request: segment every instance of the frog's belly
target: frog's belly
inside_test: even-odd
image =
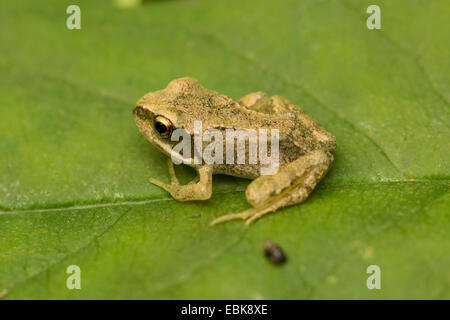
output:
[[[215,164],[213,166],[213,172],[216,174],[224,174],[244,178],[253,179],[265,174],[274,174],[281,166],[294,161],[309,151],[307,150],[302,150],[290,141],[284,140],[280,140],[278,148],[278,152],[273,155],[270,151],[267,153],[263,153],[263,157],[257,152],[253,157],[255,160],[256,164],[250,163],[250,153],[248,145],[246,145],[245,159],[241,159],[239,160],[245,163],[239,164],[238,161],[238,150],[235,149],[233,154],[234,156],[233,163]],[[226,148],[224,148],[223,161],[226,162],[227,157]],[[274,170],[269,170],[270,167]]]
[[[258,157],[258,164],[248,164],[248,157],[245,164],[213,164],[213,172],[219,174],[223,174],[230,175],[243,178],[253,179],[265,174],[275,174],[279,168],[287,163],[294,161],[304,154],[298,153],[282,153],[280,152],[279,158],[274,157],[272,158],[270,157],[265,161],[260,162],[260,160]]]
[[[242,178],[252,179],[256,178],[261,175],[260,169],[260,165],[238,164],[215,164],[213,167],[213,174],[222,174],[234,176]]]

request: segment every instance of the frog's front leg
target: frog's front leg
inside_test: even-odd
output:
[[[178,180],[176,176],[172,160],[169,157],[168,161],[168,165],[171,182],[170,184],[166,184],[158,180],[151,178],[148,180],[152,183],[164,189],[170,193],[173,198],[179,201],[206,200],[210,198],[212,193],[212,168],[209,166],[203,166],[197,169],[196,170],[198,174],[198,182],[194,183],[197,178],[196,178],[190,183],[186,185],[181,185]]]
[[[316,150],[306,154],[298,159],[280,168],[279,172],[273,175],[263,175],[251,182],[246,190],[246,197],[248,201],[253,207],[241,213],[222,216],[212,221],[211,225],[235,219],[241,219],[246,220],[247,225],[266,214],[275,211],[280,208],[300,203],[306,200],[319,181],[324,177],[331,165],[333,158],[332,154],[327,151],[320,150]]]

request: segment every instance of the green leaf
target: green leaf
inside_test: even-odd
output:
[[[368,1],[269,1],[255,0],[199,1],[145,1],[127,10],[111,1],[76,1],[82,10],[81,30],[66,29],[66,7],[75,1],[30,1],[4,2],[0,11],[0,208],[0,294],[10,298],[191,298],[299,299],[308,298],[449,298],[450,266],[449,123],[450,82],[448,1],[380,1],[382,30],[366,29]],[[194,76],[205,86],[236,99],[254,90],[283,95],[306,111],[338,138],[334,167],[305,203],[270,214],[248,228],[240,221],[209,227],[212,218],[248,209],[244,194],[248,181],[224,176],[214,176],[214,195],[209,201],[181,203],[147,181],[149,177],[169,179],[164,156],[140,135],[130,113],[135,102],[146,92],[163,88],[170,80],[182,76]],[[264,239],[271,238],[282,247],[288,258],[286,265],[274,266],[262,254]],[[82,290],[66,289],[67,266],[76,264],[81,268]],[[369,290],[366,285],[368,265],[381,267],[381,290]],[[176,167],[182,182],[195,176],[190,168]]]

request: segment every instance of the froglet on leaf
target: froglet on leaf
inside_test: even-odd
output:
[[[330,152],[337,146],[335,137],[299,108],[280,96],[269,96],[262,92],[251,93],[236,101],[226,96],[203,87],[194,79],[186,77],[171,81],[165,89],[148,93],[137,102],[133,111],[135,123],[142,134],[161,151],[169,156],[168,165],[171,182],[167,184],[152,178],[150,182],[164,189],[178,201],[203,200],[210,199],[212,192],[212,174],[225,174],[254,180],[247,187],[245,194],[251,208],[239,213],[225,215],[212,220],[211,225],[235,219],[244,219],[247,225],[270,212],[305,201],[320,180],[325,176],[333,161],[333,156]],[[203,161],[195,164],[193,160],[189,165],[195,169],[198,175],[194,180],[185,185],[181,185],[176,177],[170,153],[177,141],[172,141],[171,136],[176,129],[181,129],[194,140],[194,121],[201,121],[203,132],[213,129],[220,130],[223,134],[225,146],[226,131],[230,129],[239,130],[278,129],[278,152],[279,169],[275,174],[261,175],[262,163],[207,163]],[[245,148],[245,159],[249,159],[249,148]],[[234,152],[238,153],[239,144],[234,144]],[[272,143],[268,137],[268,144]]]

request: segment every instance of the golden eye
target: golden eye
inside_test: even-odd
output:
[[[168,138],[170,137],[173,130],[173,125],[170,120],[160,115],[156,115],[154,119],[154,125],[155,129],[159,134],[162,138]]]

